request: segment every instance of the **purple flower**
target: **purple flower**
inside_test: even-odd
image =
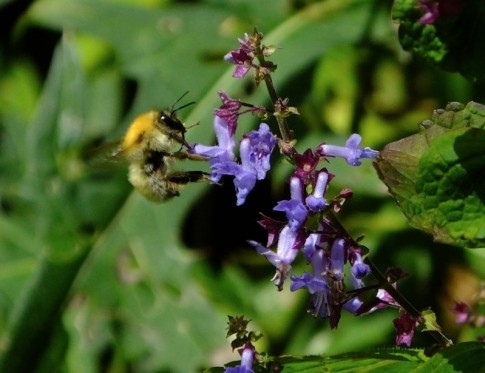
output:
[[[292,230],[296,231],[300,229],[305,221],[308,214],[308,211],[303,203],[303,185],[301,181],[298,177],[292,177],[290,181],[290,189],[291,199],[287,200],[279,201],[273,210],[283,212],[285,213],[288,220],[288,224]]]
[[[285,200],[279,202],[273,210],[276,211],[285,212],[288,222],[289,227],[295,232],[298,231],[305,221],[308,214],[308,212],[303,203],[295,199]]]
[[[467,304],[463,302],[455,302],[455,303],[451,310],[455,315],[455,322],[458,324],[463,324],[467,322],[470,318],[471,313],[470,306]]]
[[[358,315],[361,308],[364,304],[358,297],[354,297],[344,304],[343,307],[346,311],[355,315]]]
[[[245,76],[253,65],[253,61],[255,57],[255,47],[253,46],[253,42],[251,38],[248,34],[245,34],[244,39],[239,39],[240,48],[229,52],[224,56],[224,60],[237,66],[232,76],[236,78],[241,78]]]
[[[352,267],[351,271],[352,275],[355,279],[360,280],[365,277],[370,273],[370,267],[366,264],[363,262],[362,257],[360,253],[354,250],[351,254],[352,260],[351,258]]]
[[[323,171],[318,173],[317,180],[315,187],[314,186],[313,194],[308,196],[305,201],[307,206],[310,211],[314,212],[318,212],[323,210],[328,204],[324,197],[324,196],[328,182],[329,177],[327,172]]]
[[[465,1],[461,0],[419,0],[419,5],[424,12],[418,22],[422,24],[433,24],[441,17],[452,17],[456,16],[460,14],[464,6]]]
[[[327,275],[327,260],[323,249],[316,249],[311,255],[310,261],[314,275],[312,275],[306,272],[300,277],[294,276],[291,277],[292,283],[290,290],[295,291],[306,287],[312,296],[312,307],[310,311],[314,316],[319,316],[325,318],[330,317],[331,313],[331,309],[330,305],[331,299],[331,295],[326,277]],[[306,244],[309,244],[308,238]],[[310,253],[309,249],[306,253]]]
[[[314,294],[319,292],[323,292],[328,290],[327,284],[321,276],[320,277],[314,276],[307,272],[304,272],[302,276],[300,277],[295,276],[291,276],[292,283],[290,287],[290,291],[295,291],[302,288],[307,288],[310,294]]]
[[[224,373],[254,373],[253,369],[252,369],[254,361],[255,353],[254,347],[248,342],[243,348],[238,351],[241,355],[241,364],[238,366],[225,368]]]
[[[397,318],[393,320],[394,325],[396,330],[396,345],[403,345],[409,347],[411,346],[412,341],[414,334],[414,332],[418,324],[418,320],[414,317],[410,316],[407,312],[402,312],[402,314]]]
[[[211,170],[212,170],[211,181],[218,183],[224,172],[220,171],[230,169],[230,164],[234,163],[234,145],[235,147],[234,133],[228,122],[219,116],[215,116],[214,121],[214,128],[218,144],[215,146],[209,146],[198,144],[192,145],[192,151],[193,153],[202,155],[210,158]]]
[[[261,123],[259,131],[252,131],[241,141],[240,150],[241,165],[234,162],[222,166],[218,166],[219,173],[235,176],[234,182],[237,192],[237,206],[242,205],[245,201],[248,194],[254,187],[257,179],[262,180],[266,176],[266,172],[270,169],[269,159],[276,142],[266,123]]]
[[[332,243],[331,254],[331,264],[333,279],[337,281],[341,281],[344,275],[343,271],[346,257],[346,252],[345,243],[344,239],[337,239]]]
[[[219,117],[225,120],[228,124],[231,136],[232,134],[233,136],[237,127],[237,120],[240,114],[239,111],[242,105],[242,103],[238,100],[233,99],[228,96],[224,91],[220,91],[219,93],[220,99],[221,97],[222,104],[219,108],[214,110],[214,114]]]
[[[424,24],[432,24],[438,19],[439,15],[439,3],[434,0],[420,0],[419,3],[420,7],[425,11],[425,14],[419,19],[419,23]]]
[[[267,124],[262,122],[258,131],[250,131],[241,142],[240,149],[241,164],[244,169],[255,173],[258,180],[261,180],[265,178],[266,173],[270,168],[269,160],[272,152],[276,144],[276,141]]]
[[[237,205],[242,205],[245,201],[248,194],[254,187],[257,179],[263,179],[270,167],[269,160],[272,151],[276,143],[274,137],[265,123],[261,123],[260,127],[258,131],[251,131],[241,142],[240,150],[241,164],[235,162],[234,149],[235,144],[234,135],[234,127],[227,120],[216,115],[214,122],[214,126],[218,143],[218,146],[208,146],[197,144],[192,146],[192,151],[197,154],[203,155],[209,158],[211,169],[211,181],[215,183],[219,182],[223,175],[229,175],[234,176],[234,183],[237,193]]]
[[[319,154],[314,154],[311,149],[307,149],[302,155],[297,153],[292,156],[295,162],[296,168],[294,175],[295,176],[300,178],[304,184],[309,184],[312,180],[314,172],[320,160]]]
[[[302,252],[307,260],[307,262],[311,262],[313,256],[316,251],[316,250],[323,249],[320,245],[321,239],[321,234],[317,233],[311,233],[307,238],[303,246],[302,251]]]
[[[292,200],[303,202],[303,196],[304,192],[303,188],[303,184],[302,180],[298,177],[292,177],[290,180],[290,195]]]
[[[285,226],[280,233],[276,253],[255,241],[248,241],[251,245],[255,247],[258,253],[265,256],[272,265],[276,267],[277,271],[273,279],[274,284],[281,290],[284,282],[291,270],[291,265],[295,258],[298,252],[299,240],[299,236],[297,232],[293,230],[288,226]]]
[[[236,198],[237,196],[236,206],[240,206],[245,203],[246,198],[249,193],[254,187],[256,183],[256,175],[250,172],[244,170],[240,170],[242,171],[236,174],[235,173],[234,183],[236,190]]]
[[[246,198],[249,193],[254,187],[256,183],[256,175],[252,172],[245,170],[244,167],[233,161],[227,161],[225,162],[219,162],[212,164],[211,162],[212,170],[212,174],[217,175],[219,178],[223,175],[230,175],[234,176],[234,185],[236,189],[236,194],[237,200],[236,204],[239,206],[245,203]]]
[[[326,156],[337,157],[341,157],[345,159],[349,165],[358,166],[362,163],[359,160],[363,158],[373,158],[377,156],[379,152],[372,149],[368,147],[361,149],[359,145],[361,141],[361,136],[357,134],[352,134],[347,141],[345,147],[338,146],[332,145],[322,144],[318,147],[318,151],[321,155]]]

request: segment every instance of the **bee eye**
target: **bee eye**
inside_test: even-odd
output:
[[[160,125],[169,127],[172,130],[179,132],[185,133],[186,129],[182,122],[172,113],[162,112],[159,117],[158,121]]]

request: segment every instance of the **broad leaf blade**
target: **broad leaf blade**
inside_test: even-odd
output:
[[[331,356],[289,356],[268,358],[264,366],[253,367],[255,372],[282,372],[288,373],[299,372],[311,373],[324,372],[381,372],[385,373],[396,372],[408,373],[413,372],[482,372],[485,365],[485,344],[477,342],[465,342],[447,348],[436,353],[431,358],[427,357],[423,349],[409,349],[389,348],[363,352],[342,354]],[[221,368],[212,368],[205,371],[207,373],[223,372]],[[240,362],[232,362],[229,366],[238,366]]]
[[[465,106],[455,103],[449,104],[445,110],[436,110],[431,120],[423,122],[424,129],[419,133],[387,145],[377,158],[374,164],[382,181],[386,184],[412,226],[431,234],[436,241],[466,247],[476,248],[485,246],[485,224],[483,218],[485,211],[485,153],[483,149],[485,142],[485,106],[471,102]]]

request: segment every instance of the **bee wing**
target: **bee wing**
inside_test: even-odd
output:
[[[120,141],[115,141],[111,142],[105,143],[90,149],[84,152],[83,157],[90,168],[99,170],[101,169],[112,168],[114,163],[115,164],[127,163],[127,158],[122,149]]]

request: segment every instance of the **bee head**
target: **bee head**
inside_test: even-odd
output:
[[[187,91],[175,102],[170,109],[161,110],[158,119],[158,124],[162,131],[163,132],[168,134],[183,144],[187,145],[185,141],[185,134],[187,130],[184,125],[177,116],[176,112],[182,109],[195,103],[196,102],[190,102],[179,107],[175,109],[175,105],[189,92]]]
[[[158,123],[162,128],[166,128],[170,132],[177,134],[177,133],[182,135],[186,133],[186,128],[180,120],[175,114],[175,111],[171,110],[162,110],[158,118]]]

